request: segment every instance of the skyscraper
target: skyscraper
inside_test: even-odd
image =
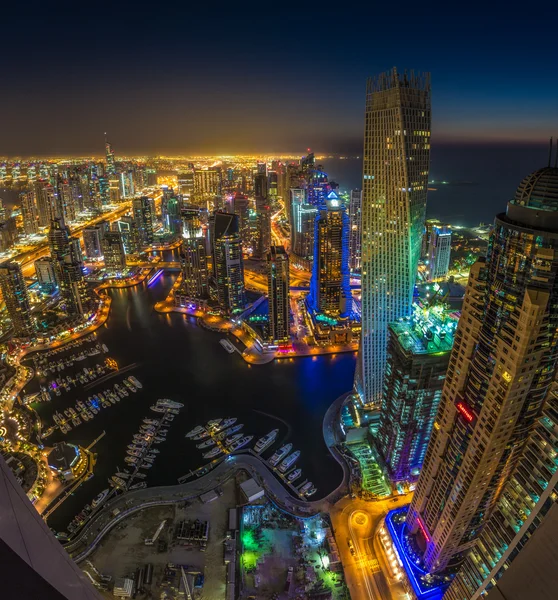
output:
[[[104,235],[108,228],[100,224],[98,224],[93,226],[85,228],[83,231],[83,237],[85,253],[86,258],[90,260],[99,260],[103,255],[102,243]]]
[[[52,219],[63,216],[58,199],[58,195],[55,188],[47,181],[39,180],[34,183],[35,200],[37,207],[39,223],[40,228],[49,226]]]
[[[70,237],[70,233],[62,217],[52,220],[49,232],[49,244],[51,251],[51,256],[54,262],[56,276],[60,292],[68,314],[75,315],[84,315],[89,311],[91,303],[83,273],[83,263],[80,248],[79,239]]]
[[[189,227],[183,235],[180,257],[181,261],[183,278],[181,289],[181,293],[189,300],[205,300],[209,298],[209,278],[207,262],[206,243],[200,226],[197,231],[192,231]]]
[[[502,491],[494,511],[444,597],[444,600],[461,600],[476,597],[492,587],[504,574],[535,533],[549,521],[556,522],[558,507],[558,464],[556,458],[558,454],[558,384],[553,382],[546,397],[545,404],[526,445],[519,462]],[[550,545],[544,553],[551,561],[551,551],[557,547],[555,533],[549,541]],[[537,560],[538,565],[531,565],[530,573],[536,568],[548,571],[548,565]],[[555,586],[546,590],[552,594],[556,590]],[[532,598],[539,597],[533,593]]]
[[[240,233],[243,243],[243,245],[248,243],[250,235],[249,210],[250,206],[250,201],[247,196],[246,196],[237,192],[233,198],[233,212],[239,217],[239,227]]]
[[[406,488],[417,480],[421,469],[440,400],[457,321],[457,315],[441,304],[433,307],[415,304],[411,315],[389,325],[386,371],[380,413],[380,424],[375,443],[386,467],[389,478],[394,486]]]
[[[107,139],[105,133],[105,142],[106,164],[106,171],[109,176],[113,176],[116,175],[116,164],[114,151],[111,144]]]
[[[33,189],[28,190],[20,193],[19,196],[20,200],[24,231],[27,235],[38,233],[39,229],[38,211],[35,198],[35,193]]]
[[[349,258],[348,251],[349,220],[344,203],[335,192],[331,190],[326,201],[319,209],[315,222],[314,245],[314,258],[308,303],[315,313],[323,314],[333,318],[346,317],[352,308],[352,297],[350,288],[348,262]]]
[[[153,224],[155,213],[154,199],[143,195],[142,197],[132,199],[132,210],[134,219],[138,233],[139,249],[143,249],[153,244],[154,239]]]
[[[77,600],[102,600],[100,596],[76,564],[68,555],[29,500],[4,459],[0,455],[0,512],[3,517],[0,521],[0,541],[2,564],[5,574],[2,589],[2,597],[6,599]]]
[[[118,231],[107,231],[103,237],[102,244],[105,266],[105,270],[109,272],[118,272],[124,270],[126,267],[126,256],[122,238],[122,234]]]
[[[270,250],[267,256],[268,300],[269,334],[270,341],[275,344],[288,342],[290,338],[289,332],[290,328],[289,285],[289,258],[283,246],[271,246]]]
[[[30,302],[27,287],[19,264],[15,261],[11,262],[9,261],[0,264],[0,287],[5,304],[16,336],[31,336],[35,330],[34,323],[31,314]]]
[[[430,572],[456,567],[480,535],[486,522],[490,518],[511,474],[516,467],[527,437],[538,415],[556,367],[558,349],[558,169],[549,167],[538,170],[525,178],[504,213],[498,215],[490,238],[486,260],[480,259],[472,266],[439,409],[424,464],[407,518],[408,529],[425,539],[424,568]]]
[[[228,314],[232,314],[241,311],[246,305],[244,282],[244,268],[241,242],[238,224],[238,219],[236,215],[217,211],[214,216],[213,255],[214,269],[218,300],[221,309]]]
[[[57,287],[56,273],[53,259],[50,257],[44,257],[35,261],[34,264],[37,280],[41,291],[48,293],[52,293]]]
[[[350,222],[349,229],[349,268],[352,273],[360,273],[361,267],[361,230],[362,217],[361,213],[362,203],[362,190],[356,189],[351,190],[349,206],[349,218]]]
[[[182,232],[181,209],[181,201],[172,189],[167,189],[164,193],[161,208],[163,225],[164,229],[173,234],[177,235]]]
[[[430,152],[430,127],[431,119],[429,74],[400,74],[394,69],[368,81],[367,90],[363,172],[362,223],[362,332],[356,380],[356,388],[364,404],[379,404],[382,392],[386,357],[388,324],[410,314],[421,246],[425,214]]]
[[[268,190],[267,167],[265,163],[258,163],[257,167],[257,171],[254,177],[255,205],[256,209],[257,223],[256,237],[254,247],[254,257],[261,258],[265,258],[270,247],[271,241],[271,209],[268,197]]]
[[[290,190],[290,227],[291,233],[290,237],[292,261],[306,268],[310,268],[313,259],[314,243],[314,232],[316,216],[318,212],[316,207],[306,203],[305,189],[297,188]]]
[[[139,234],[136,223],[133,217],[127,216],[123,216],[117,223],[117,227],[121,234],[126,255],[135,254],[139,251]]]
[[[449,268],[451,253],[451,247],[452,233],[450,228],[446,226],[440,227],[434,226],[431,231],[429,240],[428,251],[428,264],[427,277],[429,281],[433,281],[444,280],[447,276]]]

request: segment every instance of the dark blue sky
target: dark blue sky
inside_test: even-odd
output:
[[[432,72],[433,96],[433,144],[538,142],[558,133],[558,64],[555,31],[556,5],[525,5],[519,12],[509,3],[491,9],[489,3],[473,4],[371,3],[363,7],[356,3],[210,3],[204,8],[185,1],[177,7],[164,3],[128,3],[121,5],[94,3],[28,3],[3,7],[0,40],[2,63],[0,155],[101,153],[103,133],[106,129],[118,152],[190,152],[211,153],[300,151],[309,146],[317,151],[359,152],[362,142],[365,78],[394,66]]]

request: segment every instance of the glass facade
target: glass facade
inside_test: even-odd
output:
[[[368,81],[367,91],[363,171],[362,224],[362,324],[361,347],[357,369],[356,388],[363,402],[368,405],[379,405],[382,395],[389,323],[410,314],[421,246],[425,215],[430,154],[430,132],[431,116],[429,75],[401,74],[394,69]]]

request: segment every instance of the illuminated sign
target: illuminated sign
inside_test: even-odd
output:
[[[465,419],[465,420],[470,423],[474,420],[474,415],[470,409],[461,401],[456,404],[457,411],[458,410]]]
[[[417,517],[417,522],[420,529],[426,541],[428,542],[430,541],[430,537],[427,532],[425,527],[420,517]]]

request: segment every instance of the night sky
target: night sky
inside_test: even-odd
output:
[[[336,3],[331,10],[322,3],[207,3],[206,9],[183,1],[177,9],[165,3],[127,3],[120,7],[100,2],[80,3],[12,3],[1,10],[0,53],[2,60],[0,155],[12,156],[101,153],[103,132],[107,131],[118,153],[181,153],[300,152],[309,146],[319,152],[359,153],[362,145],[365,78],[394,66],[432,72],[433,92],[433,144],[539,143],[558,133],[558,67],[554,8],[530,10],[528,4],[516,13],[510,4],[492,9],[487,2],[478,5],[462,4],[467,14],[449,14],[452,4],[402,3],[365,3]]]

